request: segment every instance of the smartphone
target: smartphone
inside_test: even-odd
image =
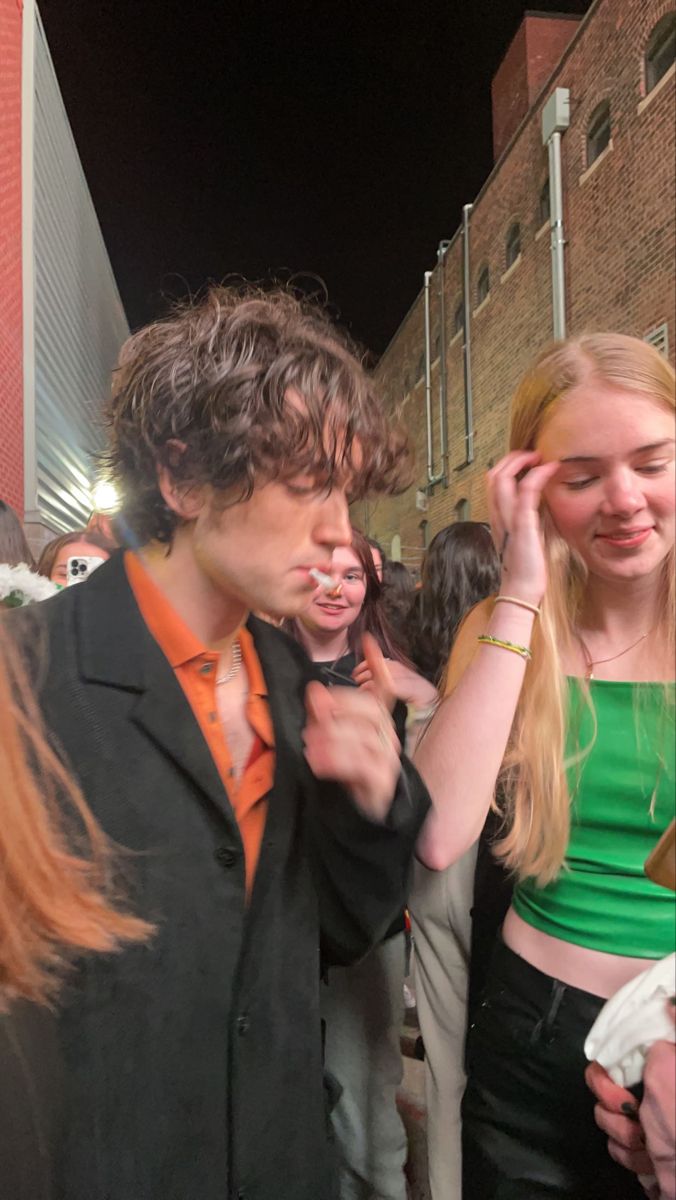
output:
[[[646,861],[644,866],[645,874],[655,883],[676,892],[676,818],[671,823],[660,839]]]
[[[66,586],[82,582],[88,578],[91,573],[106,560],[98,556],[79,556],[67,558],[67,571]]]

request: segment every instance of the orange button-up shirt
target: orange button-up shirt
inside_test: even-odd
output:
[[[273,784],[275,762],[274,733],[267,697],[267,687],[251,634],[245,627],[241,627],[238,634],[248,681],[246,717],[256,737],[244,771],[238,783],[217,706],[216,681],[219,652],[207,649],[181,619],[135,554],[126,551],[124,558],[127,577],[144,621],[172,667],[201,729],[235,814],[244,848],[247,896],[251,894],[267,816],[267,796]]]

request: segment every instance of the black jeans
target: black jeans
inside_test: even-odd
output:
[[[646,1200],[636,1177],[609,1158],[606,1136],[597,1128],[593,1117],[594,1099],[584,1082],[583,1042],[604,1001],[592,994],[567,986],[534,968],[499,941],[496,945],[483,998],[468,1037],[468,1081],[463,1103],[463,1200]]]

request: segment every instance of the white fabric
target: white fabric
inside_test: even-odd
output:
[[[630,1088],[641,1081],[647,1053],[657,1040],[674,1041],[674,1023],[667,1009],[667,1001],[676,991],[676,953],[658,962],[632,980],[607,1001],[596,1020],[585,1042],[585,1054],[589,1061],[598,1061],[618,1085]]]
[[[39,575],[27,565],[23,563],[13,567],[0,562],[0,605],[11,596],[15,596],[23,605],[49,598],[57,592],[58,588],[50,580]]]

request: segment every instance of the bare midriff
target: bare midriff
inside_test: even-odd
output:
[[[528,924],[510,907],[504,922],[502,932],[503,940],[508,947],[538,970],[568,985],[607,999],[627,983],[651,965],[651,960],[615,955],[577,945],[552,936]]]

